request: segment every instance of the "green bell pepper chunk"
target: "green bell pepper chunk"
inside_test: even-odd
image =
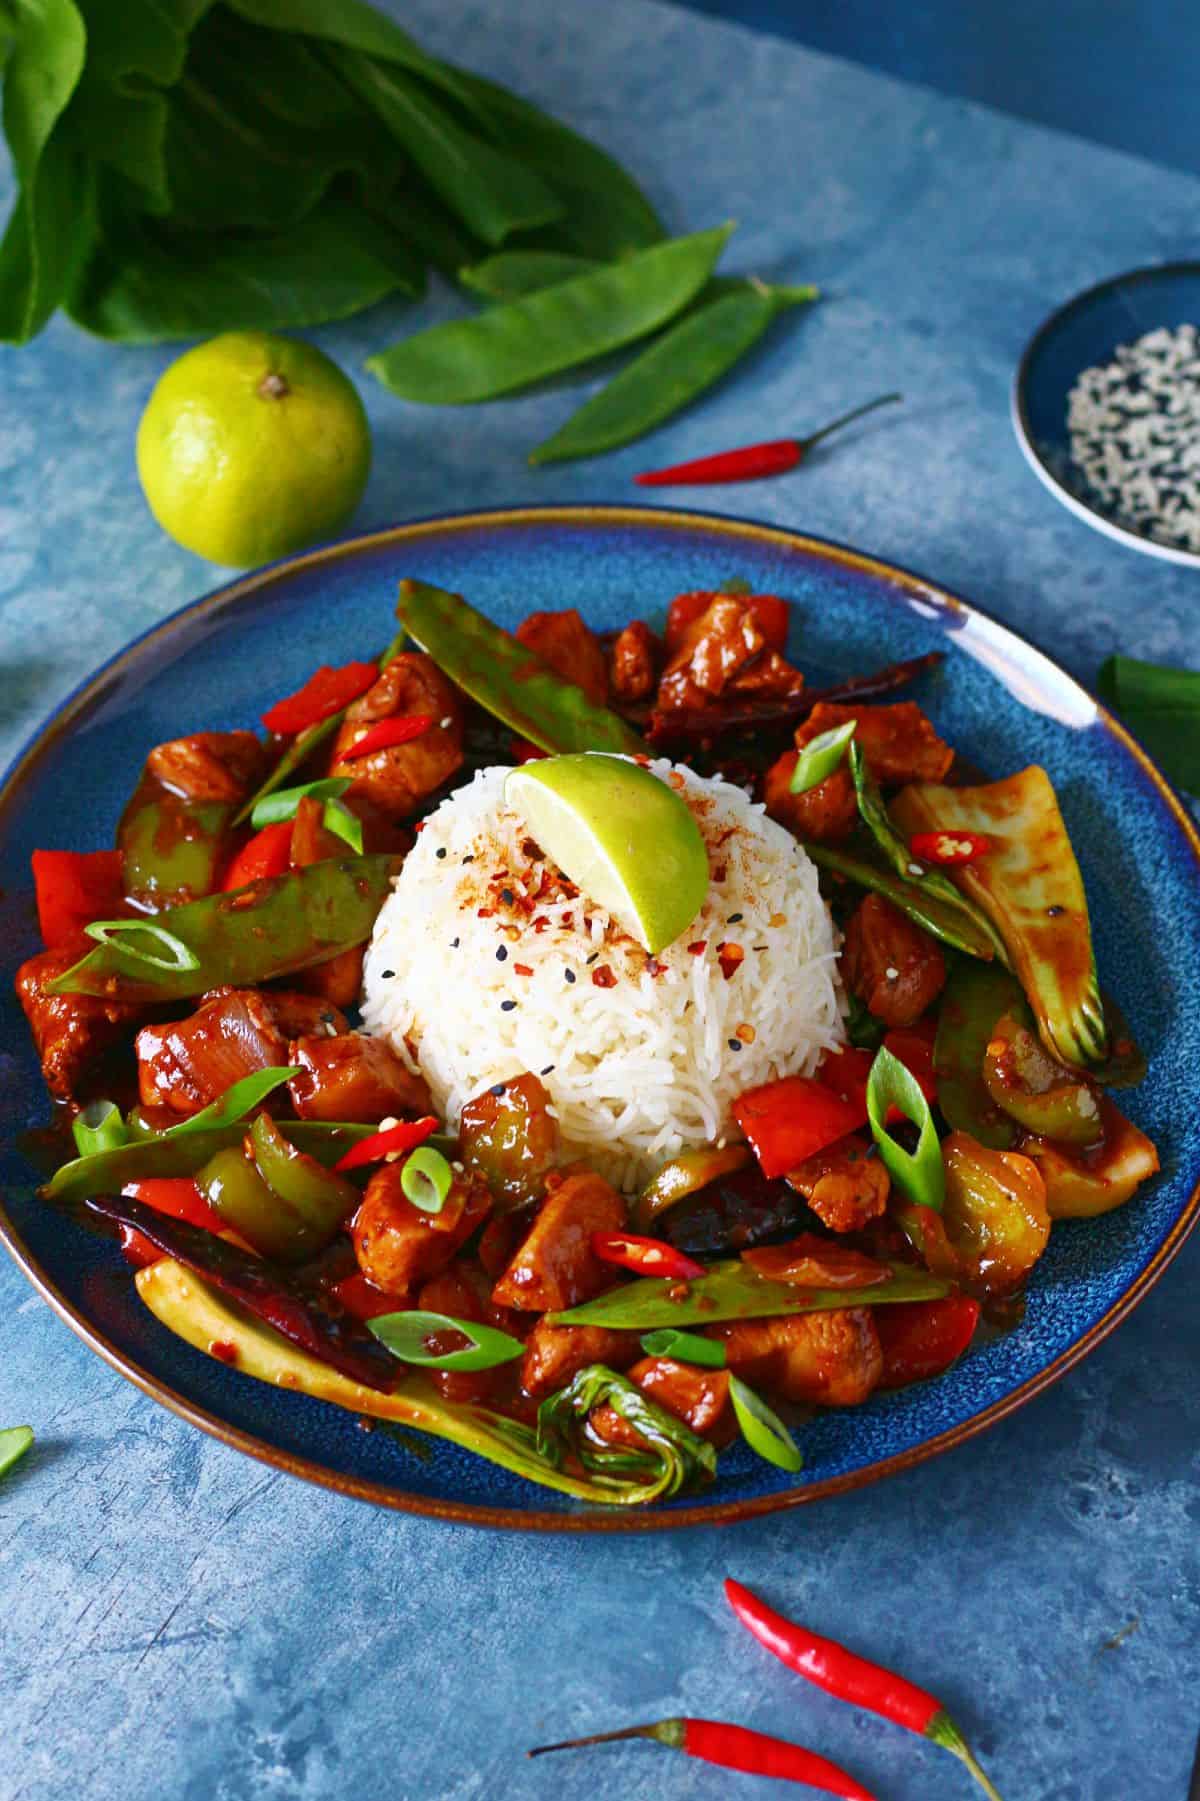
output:
[[[265,1112],[255,1118],[250,1134],[259,1173],[276,1195],[311,1227],[323,1245],[329,1242],[360,1201],[360,1193],[352,1182],[326,1168],[316,1159],[290,1144],[277,1123]]]
[[[272,1190],[240,1144],[219,1150],[195,1175],[196,1184],[206,1201],[222,1219],[263,1255],[284,1262],[303,1262],[329,1242],[308,1219]]]
[[[235,809],[228,803],[187,800],[150,779],[144,778],[118,825],[117,844],[123,855],[123,882],[126,895],[155,911],[180,905],[213,893],[224,852],[224,841]]]
[[[1056,1143],[1083,1146],[1096,1144],[1104,1136],[1098,1090],[1086,1079],[1048,1056],[1036,1034],[1016,1013],[1006,1012],[995,1026],[984,1055],[982,1082],[994,1105],[1027,1130]]]

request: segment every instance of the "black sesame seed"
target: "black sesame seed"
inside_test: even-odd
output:
[[[589,967],[596,962],[601,952],[598,951],[592,954],[586,959],[586,963]]]
[[[473,854],[467,855],[462,858],[462,864],[470,864],[474,862],[475,858]]]
[[[505,1093],[506,1083],[500,1082],[493,1085],[490,1090],[491,1095],[497,1097],[501,1096]]]
[[[514,895],[512,889],[507,887],[501,890],[500,898],[505,905],[512,906],[514,899]]]
[[[740,1051],[742,1047],[741,1041],[736,1038],[731,1038],[727,1041],[731,1051]]]
[[[727,924],[734,924],[742,921],[744,915],[740,912],[734,912],[728,916]]]
[[[435,851],[436,858],[440,860],[445,859],[448,853],[446,847],[440,847]]]
[[[1046,909],[1048,917],[1060,917],[1066,910],[1060,905],[1051,905]]]
[[[396,972],[392,969],[386,969],[381,972],[382,979],[390,979],[394,978]]]
[[[564,971],[565,981],[569,984],[574,984],[576,980],[576,976],[572,970],[568,969]]]
[[[451,944],[451,948],[457,949],[460,945],[460,938],[456,937]]]
[[[514,1010],[517,1004],[515,1000],[506,1000],[501,1003],[501,1010],[507,1012]]]
[[[497,961],[503,963],[507,958],[508,954],[507,949],[503,944],[496,948],[495,956]]]
[[[555,1066],[553,1063],[546,1066],[540,1071],[540,1076],[545,1076],[553,1072]]]

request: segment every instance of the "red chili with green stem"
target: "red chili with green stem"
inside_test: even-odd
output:
[[[844,414],[805,438],[785,438],[753,444],[637,475],[634,481],[645,486],[705,484],[755,479],[786,472],[798,466],[819,442],[874,410],[902,399],[900,393],[891,393],[877,398]]]
[[[726,1597],[741,1623],[786,1666],[836,1697],[871,1711],[948,1750],[961,1759],[991,1801],[1002,1801],[997,1790],[976,1760],[963,1735],[939,1699],[899,1675],[861,1657],[834,1640],[825,1638],[775,1612],[748,1589],[730,1578],[724,1584]]]
[[[686,1717],[678,1717],[534,1748],[527,1754],[532,1757],[550,1752],[639,1738],[648,1739],[722,1768],[794,1782],[850,1801],[876,1801],[875,1797],[842,1768],[805,1747],[733,1724]]]

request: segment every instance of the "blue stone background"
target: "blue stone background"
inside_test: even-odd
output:
[[[682,1711],[731,1719],[813,1743],[892,1801],[951,1801],[971,1786],[950,1758],[810,1691],[743,1638],[720,1598],[729,1571],[801,1616],[940,1689],[1012,1801],[1117,1801],[1183,1797],[1200,1715],[1195,1678],[1200,1599],[1196,1286],[1200,1244],[1193,1241],[1139,1312],[1063,1383],[983,1439],[880,1488],[749,1527],[623,1539],[540,1539],[446,1527],[371,1510],[273,1474],[187,1428],[89,1356],[8,1265],[0,1269],[0,1422],[31,1421],[39,1445],[0,1490],[0,1794],[8,1801],[248,1801],[249,1796],[484,1801],[503,1796],[672,1801],[782,1792],[637,1745],[526,1765],[529,1742]],[[1087,681],[1109,649],[1196,665],[1197,577],[1102,539],[1059,508],[1021,463],[1007,418],[1008,384],[1023,342],[1048,309],[1084,285],[1137,263],[1193,254],[1200,182],[1162,163],[1195,164],[1194,102],[1178,71],[1196,48],[1196,23],[1170,0],[1038,10],[1038,29],[1063,44],[1089,20],[1102,56],[1061,55],[1052,95],[1017,46],[1031,4],[893,8],[894,35],[872,29],[866,0],[805,15],[808,39],[953,90],[943,96],[821,53],[640,0],[564,6],[552,0],[412,1],[402,17],[423,41],[528,93],[599,137],[641,173],[672,226],[741,220],[729,265],[823,284],[827,300],[780,331],[733,380],[645,447],[535,475],[521,458],[575,403],[565,391],[444,415],[401,405],[363,380],[378,455],[357,528],[490,502],[628,498],[634,470],[724,444],[803,429],[872,392],[900,386],[908,401],[783,481],[687,497],[843,539],[938,576],[1032,637]],[[72,685],[125,640],[220,578],[157,532],[136,491],[132,447],[137,413],[170,351],[112,349],[56,322],[31,348],[0,353],[0,748],[5,758]],[[410,324],[399,306],[315,335],[349,369]],[[976,106],[979,95],[1157,156],[1157,165]],[[1150,45],[1169,32],[1149,77],[1115,50],[1118,14]],[[450,317],[461,302],[441,294],[421,314]],[[967,32],[966,13],[991,22],[991,39]]]

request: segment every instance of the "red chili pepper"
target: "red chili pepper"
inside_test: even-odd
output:
[[[702,1277],[705,1273],[704,1267],[667,1244],[654,1238],[606,1232],[593,1232],[591,1239],[592,1250],[599,1259],[637,1272],[642,1275],[689,1281]]]
[[[764,1174],[769,1178],[781,1176],[866,1122],[865,1085],[861,1099],[846,1099],[818,1079],[792,1076],[746,1091],[733,1102],[734,1118],[753,1149]]]
[[[786,646],[790,616],[789,603],[780,597],[769,594],[748,594],[737,596],[746,606],[770,648],[782,653]],[[665,635],[668,649],[676,648],[690,625],[702,616],[719,596],[719,591],[691,591],[677,596],[672,602],[668,612]]]
[[[637,475],[634,481],[646,486],[703,484],[755,479],[788,471],[800,464],[818,442],[877,408],[902,400],[901,394],[893,393],[877,398],[839,417],[805,439],[787,438],[762,442]]]
[[[262,717],[262,723],[269,731],[286,735],[294,735],[340,711],[368,690],[379,677],[379,669],[376,663],[355,661],[337,668],[323,665],[293,694],[275,703]]]
[[[246,886],[256,881],[280,875],[287,871],[289,866],[294,821],[289,819],[265,827],[249,840],[235,856],[227,869],[223,882],[223,890],[229,891]]]
[[[964,1738],[939,1699],[900,1676],[849,1651],[837,1641],[823,1637],[775,1612],[742,1584],[727,1578],[724,1585],[726,1597],[741,1623],[786,1666],[836,1697],[874,1712],[947,1749],[960,1758],[992,1801],[1001,1801],[997,1791],[975,1759]]]
[[[126,1184],[121,1192],[165,1215],[218,1234],[225,1230],[225,1221],[207,1204],[192,1178],[150,1178]],[[139,1268],[158,1260],[165,1254],[136,1228],[126,1225],[121,1228],[122,1250],[128,1261]]]
[[[362,1140],[345,1153],[333,1167],[336,1172],[342,1172],[383,1160],[388,1154],[412,1150],[425,1141],[438,1127],[438,1120],[430,1115],[419,1120],[401,1122],[377,1132]]]
[[[875,1310],[874,1317],[882,1347],[883,1371],[877,1386],[882,1390],[898,1388],[940,1375],[964,1353],[972,1340],[980,1314],[980,1304],[969,1296],[953,1295],[929,1301],[903,1303]]]
[[[77,852],[34,850],[31,860],[40,928],[45,948],[54,949],[78,939],[87,923],[125,913],[122,877],[122,855],[120,851]]]
[[[909,847],[914,856],[934,864],[944,866],[957,866],[972,863],[991,849],[991,840],[985,834],[963,831],[931,831],[914,834],[909,841]]]
[[[394,746],[402,745],[422,736],[435,722],[433,715],[416,715],[386,719],[369,728],[352,743],[340,752],[341,760],[354,760]]]
[[[527,1753],[531,1757],[557,1751],[637,1738],[647,1739],[723,1768],[795,1782],[849,1801],[876,1801],[875,1797],[841,1767],[800,1745],[733,1724],[689,1717],[681,1717],[537,1747]]]

